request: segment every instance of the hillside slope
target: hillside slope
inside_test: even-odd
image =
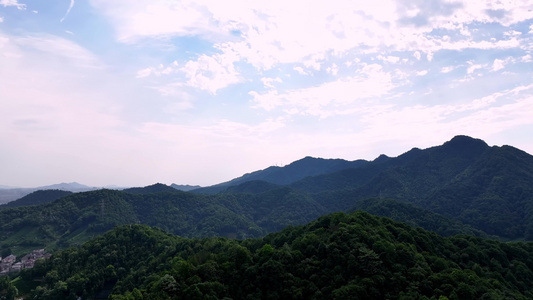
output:
[[[263,181],[279,185],[286,185],[297,181],[307,177],[330,173],[349,168],[356,168],[364,165],[369,162],[364,160],[348,161],[341,159],[332,159],[314,158],[309,156],[282,167],[276,166],[272,166],[266,169],[252,172],[226,182],[211,186],[192,190],[192,192],[198,193],[209,194],[216,193],[225,190],[227,187],[239,185],[246,182],[253,181]]]
[[[77,245],[118,225],[140,223],[158,227],[171,233],[187,237],[223,236],[235,238],[259,237],[287,226],[306,223],[325,213],[322,207],[305,194],[283,187],[256,194],[237,194],[199,195],[180,191],[165,185],[157,184],[148,187],[132,189],[128,191],[102,190],[73,194],[43,205],[12,208],[0,210],[0,247],[18,255],[27,253],[34,249],[46,247],[50,251],[73,245]]]
[[[386,197],[410,203],[419,207],[448,217],[472,226],[489,234],[508,239],[533,239],[533,156],[510,146],[490,147],[483,141],[460,135],[442,145],[422,150],[414,149],[394,158],[373,162],[361,167],[303,179],[289,186],[309,194],[329,211],[346,211],[362,199]]]
[[[374,217],[366,213],[358,212],[349,215],[341,213],[327,215],[304,226],[291,227],[263,238],[240,241],[221,238],[191,239],[176,237],[146,226],[121,226],[81,246],[56,253],[51,259],[22,274],[26,286],[30,286],[35,278],[38,286],[28,297],[44,299],[108,298],[114,300],[139,299],[527,299],[533,298],[533,243],[504,243],[468,236],[444,237],[383,218]]]

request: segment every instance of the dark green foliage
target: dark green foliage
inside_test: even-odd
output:
[[[12,284],[10,278],[7,276],[0,276],[0,300],[14,300],[17,295],[18,295],[18,291],[16,287]]]
[[[7,204],[0,205],[0,209],[7,208],[19,207],[24,206],[37,205],[54,201],[58,199],[67,196],[73,193],[69,191],[59,190],[38,190],[27,195],[17,200],[6,203]]]
[[[50,203],[39,206],[23,207],[0,210],[0,248],[8,249],[18,255],[24,254],[34,249],[46,247],[49,251],[83,243],[93,236],[101,234],[117,225],[139,223],[156,226],[168,232],[186,237],[224,236],[234,238],[259,237],[271,232],[279,230],[288,225],[304,224],[325,213],[321,206],[306,195],[285,187],[278,188],[255,194],[234,194],[200,195],[179,191],[159,184],[150,187],[125,191],[103,190],[73,194]]]
[[[201,186],[195,185],[196,186],[186,185],[182,185],[174,184],[174,183],[170,185],[172,188],[183,191],[189,191],[194,190],[200,188],[201,188]]]
[[[290,184],[307,177],[330,173],[349,168],[356,168],[369,163],[364,160],[348,161],[341,159],[327,159],[308,157],[301,159],[283,167],[273,166],[266,169],[246,174],[233,180],[212,186],[193,190],[194,193],[208,194],[212,194],[224,191],[227,187],[239,185],[246,182],[255,181],[262,181],[274,184],[283,185]]]
[[[140,187],[124,189],[123,191],[126,192],[134,194],[148,194],[165,192],[169,193],[176,192],[178,191],[174,188],[161,183],[157,183],[152,185],[144,187]]]
[[[266,181],[258,180],[254,180],[252,181],[248,181],[238,185],[231,186],[224,190],[224,193],[245,193],[256,194],[266,192],[280,187],[280,185],[273,184]]]
[[[160,230],[140,225],[121,226],[79,247],[58,252],[49,260],[38,265],[27,278],[44,279],[32,294],[40,299],[110,298],[114,300],[135,299],[447,299],[532,299],[533,293],[533,243],[506,243],[464,235],[446,238],[425,230],[360,212],[350,214],[337,213],[324,216],[305,226],[290,227],[259,239],[233,240],[222,238],[188,239],[169,235]]]
[[[391,218],[397,221],[406,223],[412,226],[421,227],[429,231],[433,231],[442,236],[449,236],[463,234],[473,235],[483,237],[488,237],[487,234],[470,226],[435,213],[428,210],[422,209],[409,203],[401,202],[390,199],[369,198],[364,200],[357,201],[355,206],[350,211],[361,210],[374,215]]]
[[[510,146],[490,147],[483,141],[464,136],[458,136],[443,145],[423,150],[414,149],[395,158],[378,159],[363,166],[307,178],[289,185],[298,190],[307,192],[328,211],[348,211],[360,200],[385,197],[413,204],[419,207],[469,225],[490,235],[495,235],[505,239],[519,240],[523,239],[531,240],[533,236],[533,162],[533,156]]]

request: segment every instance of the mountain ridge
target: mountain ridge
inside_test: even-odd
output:
[[[533,156],[511,146],[489,146],[483,141],[460,135],[441,145],[423,149],[414,148],[396,157],[380,156],[373,161],[359,162],[357,166],[329,173],[324,169],[302,168],[301,164],[311,162],[325,165],[327,171],[340,161],[307,158],[294,163],[297,167],[319,175],[309,176],[287,185],[281,185],[261,180],[251,180],[228,186],[216,194],[205,194],[181,191],[160,183],[140,188],[132,188],[121,191],[101,190],[73,194],[39,206],[0,210],[0,247],[10,247],[19,252],[33,246],[59,248],[78,243],[118,225],[138,222],[159,227],[169,232],[189,237],[223,236],[237,238],[258,237],[290,225],[302,224],[327,213],[352,210],[359,207],[380,214],[445,234],[453,234],[441,228],[448,226],[454,227],[454,234],[459,233],[493,236],[503,240],[533,240]],[[417,220],[408,210],[423,214],[423,218]],[[364,202],[373,198],[379,207]],[[392,202],[379,202],[383,198],[391,199]],[[391,215],[386,212],[397,212]]]

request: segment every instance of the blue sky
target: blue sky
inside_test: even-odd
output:
[[[491,145],[509,144],[533,154],[533,1],[446,1],[442,0],[384,1],[248,1],[94,0],[80,1],[0,0],[0,166],[0,185],[27,187],[74,181],[93,186],[117,185],[141,186],[158,182],[167,183],[211,185],[272,165],[284,165],[307,156],[348,159],[373,159],[381,153],[396,156],[414,147],[425,148],[441,144],[459,134],[481,138]]]

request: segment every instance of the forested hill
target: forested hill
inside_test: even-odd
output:
[[[359,200],[384,197],[406,202],[464,223],[491,235],[495,235],[508,239],[533,239],[533,171],[533,156],[511,146],[490,147],[483,141],[464,136],[458,136],[440,146],[422,150],[416,148],[396,157],[371,162],[361,167],[342,170],[338,172],[305,178],[290,185],[293,188],[311,194],[314,199],[329,211],[348,211]]]
[[[216,193],[225,190],[227,187],[239,185],[246,182],[253,181],[263,181],[280,185],[287,185],[307,177],[330,173],[349,168],[354,168],[362,166],[369,162],[364,160],[349,161],[341,159],[326,159],[320,158],[306,157],[283,167],[276,166],[272,166],[263,170],[256,171],[231,180],[230,181],[207,187],[192,190],[192,192],[205,194]]]
[[[57,249],[79,244],[118,225],[139,223],[158,227],[168,232],[186,237],[222,236],[236,238],[259,237],[271,232],[277,231],[287,226],[307,223],[323,214],[327,213],[322,207],[304,193],[298,192],[286,187],[280,187],[257,194],[236,194],[200,195],[179,191],[160,183],[149,187],[132,189],[128,191],[102,190],[72,194],[52,202],[36,206],[9,208],[0,210],[0,246],[2,253],[22,255],[39,248],[46,248],[50,251]]]
[[[239,241],[223,238],[189,239],[173,236],[156,229],[140,225],[121,226],[81,246],[55,253],[52,258],[39,264],[32,270],[23,272],[17,283],[22,293],[26,293],[25,288],[38,284],[28,299],[110,299],[114,300],[145,299],[462,299],[533,299],[533,243],[505,243],[469,236],[442,237],[430,232],[360,212],[349,214],[337,213],[324,216],[304,226],[290,227],[262,238]]]
[[[480,236],[495,236],[504,240],[533,240],[533,156],[510,146],[491,147],[482,141],[463,136],[458,136],[440,146],[422,150],[414,149],[396,157],[381,156],[376,160],[336,172],[308,177],[288,185],[278,185],[270,182],[255,180],[227,187],[222,193],[207,195],[184,192],[162,184],[156,184],[142,188],[127,189],[123,191],[103,190],[72,194],[54,201],[36,206],[0,209],[0,250],[4,253],[24,254],[34,249],[46,247],[50,251],[72,245],[77,245],[120,224],[138,223],[156,226],[168,232],[186,237],[221,236],[235,238],[259,237],[291,225],[303,224],[327,213],[361,209],[434,231],[442,235],[469,234]],[[332,167],[345,162],[326,160]],[[310,158],[304,160],[316,161]]]

